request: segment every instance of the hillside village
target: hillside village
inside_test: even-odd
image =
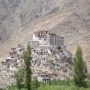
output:
[[[53,33],[51,33],[48,31],[40,31],[33,33],[33,37],[31,42],[28,42],[29,45],[30,43],[31,48],[32,56],[31,54],[32,58],[31,63],[32,75],[32,79],[37,78],[39,82],[40,81],[45,81],[45,82],[49,80],[70,80],[68,79],[72,78],[72,54],[68,51],[67,50],[64,45],[64,39],[63,37],[59,37],[59,36]],[[0,86],[5,87],[7,87],[9,85],[15,84],[16,80],[15,82],[15,77],[14,75],[17,70],[23,67],[24,67],[23,53],[24,49],[25,51],[26,45],[22,45],[20,44],[16,46],[17,47],[11,48],[11,49],[5,61],[6,62],[1,62],[1,66],[2,66],[0,69],[0,77],[1,75],[0,80],[1,82],[0,82]]]

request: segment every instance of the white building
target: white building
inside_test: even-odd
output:
[[[33,34],[33,38],[32,42],[34,45],[36,41],[36,45],[37,43],[41,46],[53,46],[58,47],[59,46],[63,46],[64,42],[64,38],[63,37],[59,37],[59,36],[53,33],[51,33],[47,31],[38,31],[40,32],[36,32]]]

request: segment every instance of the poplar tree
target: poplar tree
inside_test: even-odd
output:
[[[32,60],[31,55],[31,49],[29,45],[27,45],[27,49],[24,51],[23,55],[25,67],[25,86],[27,90],[31,90],[31,68],[30,70],[31,62],[31,58]]]
[[[22,90],[21,89],[23,85],[24,77],[24,70],[23,69],[19,69],[19,70],[15,72],[16,85],[17,85],[18,90]]]
[[[73,71],[75,72],[73,74],[74,78],[74,82],[76,86],[82,87],[86,87],[86,82],[85,81],[87,74],[87,69],[85,64],[83,60],[83,56],[81,47],[78,46],[75,57],[74,58]]]

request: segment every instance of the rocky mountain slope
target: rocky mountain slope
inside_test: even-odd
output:
[[[12,32],[13,31],[18,29],[19,28],[20,28],[26,24],[38,18],[49,14],[50,13],[51,13],[57,10],[58,9],[57,6],[53,0],[0,0],[0,41],[1,43],[5,41],[10,35]]]
[[[2,31],[2,35],[1,33],[0,36],[3,40],[6,40],[6,37],[9,37],[11,32],[15,31],[13,34],[13,36],[0,46],[0,51],[1,57],[3,53],[3,56],[7,54],[11,47],[12,47],[18,44],[19,43],[25,43],[29,41],[30,41],[31,36],[34,31],[44,30],[48,30],[57,34],[64,37],[65,41],[65,46],[74,54],[76,50],[76,47],[79,45],[83,48],[84,56],[88,66],[88,70],[90,70],[90,54],[89,56],[90,50],[90,46],[89,48],[90,42],[90,0],[51,0],[12,0],[14,1],[8,0],[0,0],[0,12],[1,10],[0,19],[0,31]],[[2,36],[5,35],[4,37]],[[7,32],[9,33],[6,33]]]

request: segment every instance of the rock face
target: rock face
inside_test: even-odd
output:
[[[0,32],[1,30],[0,35],[0,42],[5,41],[7,38],[8,37],[11,35],[12,31],[17,30],[26,24],[40,17],[42,17],[48,15],[48,14],[53,12],[54,11],[58,9],[54,1],[52,0],[0,0]]]
[[[33,36],[33,40],[30,42],[29,43],[31,47],[31,53],[32,51],[31,57],[32,55],[31,65],[32,75],[32,79],[36,78],[40,81],[57,80],[67,80],[71,79],[72,75],[72,55],[69,51],[68,52],[64,46],[64,44],[59,44],[57,43],[62,43],[62,41],[56,34],[50,33],[46,33],[49,31],[42,31],[37,33],[35,33]],[[23,45],[25,46],[19,44],[16,48],[12,48],[9,54],[8,55],[8,56],[4,62],[1,62],[2,69],[1,67],[0,70],[0,77],[1,75],[0,79],[1,83],[0,81],[0,86],[5,87],[7,87],[9,85],[15,84],[15,76],[14,78],[15,74],[14,73],[19,69],[24,67],[23,52],[25,49],[26,45]],[[52,42],[50,44],[46,43],[44,43],[48,40],[46,39],[50,39],[48,41]],[[39,43],[42,41],[43,39],[43,43]],[[36,34],[36,38],[35,37],[34,35]],[[35,39],[37,38],[39,38],[39,39]],[[49,35],[51,36],[48,36]]]

